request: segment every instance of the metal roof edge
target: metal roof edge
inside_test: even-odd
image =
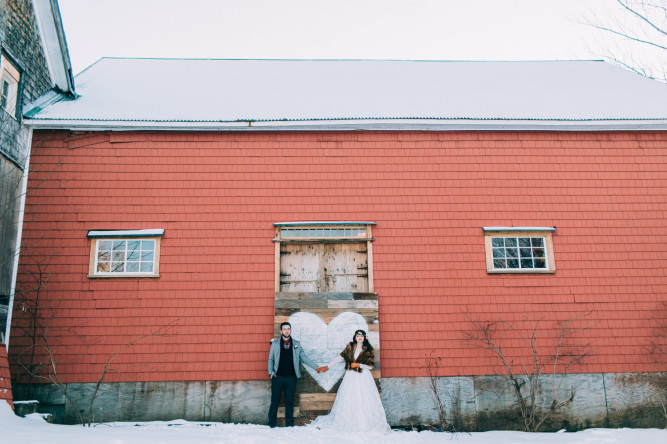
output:
[[[515,231],[557,231],[556,226],[552,227],[482,227],[484,232],[494,232]]]
[[[34,129],[58,129],[78,131],[145,131],[149,130],[162,131],[353,131],[357,130],[378,131],[556,131],[667,131],[667,119],[640,120],[516,120],[470,119],[374,119],[254,121],[217,122],[188,121],[127,121],[105,120],[69,120],[32,118],[28,116],[23,122]]]
[[[305,226],[328,225],[376,225],[376,222],[371,222],[355,221],[357,222],[349,221],[306,221],[302,222],[277,222],[272,224],[277,227],[282,226]]]
[[[165,231],[164,229],[143,229],[141,230],[89,230],[87,234],[87,238],[102,237],[148,237],[163,236]]]

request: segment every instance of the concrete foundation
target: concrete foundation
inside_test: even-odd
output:
[[[195,421],[210,421],[265,424],[270,400],[270,387],[267,381],[218,381],[107,383],[102,385],[93,405],[92,417],[94,422],[117,421],[142,421],[183,419]],[[539,383],[538,405],[547,408],[555,397],[560,401],[568,399],[572,386],[575,391],[575,399],[545,422],[539,431],[576,430],[593,427],[665,427],[667,423],[662,407],[667,395],[667,373],[646,374],[585,374],[544,376]],[[442,377],[436,379],[437,392],[444,407],[447,423],[457,431],[523,430],[523,420],[512,392],[504,379],[499,376],[476,376],[472,377]],[[381,394],[388,421],[394,427],[414,427],[419,428],[439,425],[438,413],[433,391],[427,378],[381,378]],[[15,384],[13,388],[15,400],[37,399],[40,403],[37,411],[54,414],[54,423],[78,423],[76,408],[87,419],[89,401],[94,389],[94,384],[67,384],[68,403],[63,393],[52,385],[42,384]]]

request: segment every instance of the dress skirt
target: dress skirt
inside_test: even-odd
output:
[[[351,370],[346,371],[337,393],[335,401],[329,414],[317,417],[310,425],[320,428],[343,430],[354,432],[376,432],[387,433],[391,430],[386,419],[385,413],[372,373],[365,368],[361,373]]]

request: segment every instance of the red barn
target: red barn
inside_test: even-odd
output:
[[[268,348],[280,322],[290,319],[308,354],[326,364],[358,326],[365,326],[379,351],[375,371],[391,425],[437,424],[439,420],[430,380],[434,381],[448,424],[470,429],[524,427],[506,378],[508,370],[525,377],[522,364],[541,361],[538,401],[547,408],[554,399],[565,404],[545,424],[544,429],[598,425],[663,426],[664,375],[667,275],[667,86],[600,62],[453,62],[103,59],[77,76],[75,101],[51,92],[32,104],[25,117],[34,130],[19,275],[10,346],[15,398],[36,397],[64,421],[74,421],[95,390],[93,419],[184,419],[265,422],[269,396],[266,364]],[[330,408],[340,373],[325,379],[307,371],[299,385],[299,414],[303,421]],[[500,347],[506,366],[487,344]]]

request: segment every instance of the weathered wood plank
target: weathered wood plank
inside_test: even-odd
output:
[[[301,412],[320,411],[330,411],[333,405],[334,401],[323,401],[321,402],[311,402],[303,403],[300,407]]]
[[[356,309],[378,309],[378,304],[377,300],[332,300],[328,301],[328,308],[346,309],[352,309],[353,312]]]
[[[329,301],[322,299],[317,299],[313,300],[276,300],[275,305],[275,309],[292,309],[292,308],[304,310],[308,310],[316,308],[328,308]]]
[[[305,402],[333,402],[336,397],[336,393],[302,393],[298,395],[300,403],[301,404]]]

